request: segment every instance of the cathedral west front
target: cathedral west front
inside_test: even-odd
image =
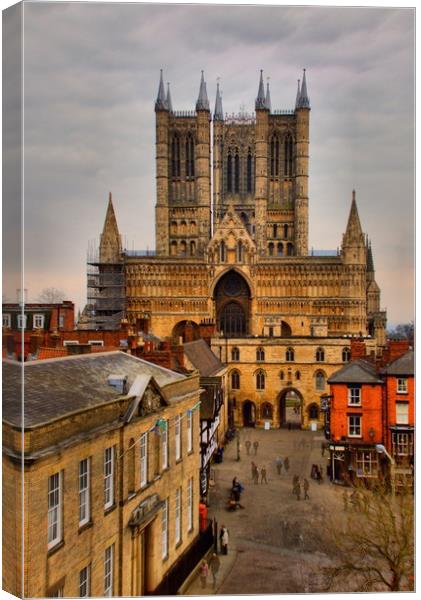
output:
[[[261,72],[253,114],[225,115],[218,83],[214,108],[211,113],[203,71],[195,110],[174,111],[169,87],[165,91],[162,72],[155,104],[156,128],[156,249],[154,253],[123,249],[111,198],[108,207],[97,259],[90,261],[90,280],[96,282],[89,319],[98,328],[108,328],[116,317],[126,316],[136,333],[151,332],[159,338],[172,337],[175,343],[205,337],[216,355],[229,367],[228,407],[231,421],[237,425],[281,427],[285,423],[287,406],[299,406],[301,427],[322,426],[321,397],[328,392],[327,378],[350,359],[350,339],[363,337],[370,352],[379,353],[385,342],[386,314],[380,308],[380,291],[376,281],[371,245],[362,230],[354,192],[350,193],[350,211],[338,252],[308,252],[308,197],[310,104],[305,70],[290,110],[273,109],[268,83],[265,89]]]

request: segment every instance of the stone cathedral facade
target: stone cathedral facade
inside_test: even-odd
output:
[[[305,73],[298,86],[294,109],[272,110],[269,83],[265,91],[261,72],[254,114],[224,115],[218,83],[213,115],[210,110],[203,71],[195,111],[173,111],[169,86],[165,92],[162,71],[155,105],[156,123],[156,253],[127,251],[122,248],[111,199],[101,240],[97,270],[124,272],[124,313],[136,331],[147,330],[157,336],[188,340],[203,336],[209,340],[213,350],[230,368],[230,386],[228,397],[231,419],[237,424],[262,426],[267,421],[273,428],[285,423],[286,407],[295,401],[301,405],[301,426],[321,425],[320,398],[327,390],[326,379],[350,358],[350,337],[365,337],[370,352],[379,353],[385,342],[386,313],[380,309],[380,291],[376,282],[371,246],[363,233],[353,191],[348,222],[338,251],[308,253],[308,198],[310,104]],[[107,297],[104,288],[98,294]]]

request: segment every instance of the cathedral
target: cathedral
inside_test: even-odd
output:
[[[136,333],[152,333],[159,338],[172,337],[176,344],[204,337],[216,355],[229,366],[228,406],[231,422],[236,425],[278,427],[285,424],[287,406],[299,405],[300,426],[316,428],[322,426],[321,399],[327,392],[327,378],[350,359],[351,338],[364,338],[369,352],[378,354],[385,343],[386,313],[380,309],[380,290],[376,282],[372,248],[361,226],[354,190],[351,197],[349,217],[338,251],[308,251],[308,198],[310,104],[305,71],[298,85],[294,108],[284,110],[272,109],[269,84],[265,88],[261,71],[254,113],[224,114],[218,83],[213,114],[211,113],[203,71],[195,110],[174,111],[169,86],[165,90],[162,71],[156,101],[156,251],[130,251],[123,249],[111,196],[97,255],[88,258],[88,309],[85,314],[85,326],[105,329],[113,327],[124,316]]]

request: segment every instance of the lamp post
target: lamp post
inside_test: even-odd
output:
[[[383,444],[376,444],[375,447],[376,451],[380,454],[384,454],[388,459],[390,463],[390,471],[392,490],[392,494],[395,495],[395,461],[391,455],[388,452]]]

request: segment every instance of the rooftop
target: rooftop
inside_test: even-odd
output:
[[[375,367],[363,359],[358,359],[351,362],[333,374],[328,380],[328,384],[337,383],[354,383],[369,384],[382,383],[382,381],[377,374]]]
[[[381,371],[388,375],[396,375],[394,376],[403,375],[414,375],[414,350],[409,350],[408,352],[394,360]]]
[[[199,372],[202,377],[208,377],[215,374],[224,367],[223,363],[220,361],[203,339],[200,339],[195,341],[186,343],[184,345],[184,350],[187,357],[192,364]]]
[[[103,404],[108,401],[115,400],[121,396],[116,389],[110,386],[107,381],[107,376],[117,373],[128,377],[128,390],[138,375],[152,375],[160,387],[184,379],[182,375],[119,351],[104,353],[55,358],[24,363],[7,360],[3,361],[3,420],[12,425],[18,427],[22,425],[21,404],[21,382],[22,368],[24,372],[24,427],[29,428],[57,419],[74,412]]]

